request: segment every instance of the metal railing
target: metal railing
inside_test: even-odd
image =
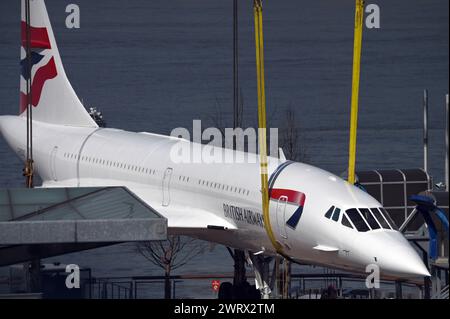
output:
[[[353,274],[330,272],[325,273],[291,274],[291,288],[289,294],[289,298],[294,299],[317,299],[322,297],[322,293],[327,290],[329,286],[333,286],[336,290],[338,298],[378,298],[395,297],[394,282],[382,281],[382,289],[375,291],[365,288],[365,278]],[[138,276],[136,277],[96,278],[92,282],[92,298],[97,299],[127,299],[164,298],[164,276]],[[210,281],[215,280],[228,281],[232,282],[233,278],[233,274],[205,274],[203,275],[176,275],[170,277],[171,287],[171,296],[173,299],[194,298],[218,298],[217,292],[213,292]],[[409,297],[414,298],[420,296],[420,292],[416,285],[412,284],[404,284],[404,286],[412,291]],[[254,278],[252,274],[247,277],[250,283]],[[277,295],[275,291],[275,299]]]
[[[449,285],[447,285],[441,289],[439,293],[432,297],[434,298],[431,299],[449,299]]]

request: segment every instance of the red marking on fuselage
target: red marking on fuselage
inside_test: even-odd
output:
[[[300,206],[303,206],[306,198],[305,194],[301,192],[287,189],[276,189],[274,188],[270,190],[270,198],[272,199],[279,200],[281,196],[286,196],[288,202],[296,204]]]

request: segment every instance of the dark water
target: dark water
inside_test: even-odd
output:
[[[109,126],[131,130],[168,133],[175,127],[192,127],[192,119],[202,119],[205,125],[211,125],[211,118],[221,114],[224,125],[230,125],[232,108],[232,1],[207,0],[99,1],[76,0],[81,10],[81,29],[65,29],[65,6],[75,1],[46,0],[48,9],[66,71],[75,89],[86,105],[99,107],[104,113]],[[376,0],[381,9],[381,29],[364,29],[357,164],[359,169],[417,167],[422,165],[422,111],[421,100],[424,87],[430,91],[430,171],[436,182],[444,179],[444,96],[448,91],[448,0]],[[346,169],[353,40],[353,0],[326,0],[310,1],[284,0],[280,1],[265,1],[264,13],[267,102],[272,126],[282,127],[284,110],[291,107],[295,110],[307,159],[310,163],[339,174]],[[19,85],[19,1],[0,1],[0,114],[17,114]],[[250,1],[240,1],[240,79],[244,101],[245,123],[250,126],[256,122],[256,96],[252,14]],[[113,247],[68,257],[90,265],[101,275],[157,274],[156,270],[140,259],[126,245],[118,248]],[[0,181],[2,186],[22,186],[21,165],[1,139],[0,144]],[[231,261],[223,248],[218,248],[184,268],[186,272],[203,271],[212,267],[216,271],[231,271]]]

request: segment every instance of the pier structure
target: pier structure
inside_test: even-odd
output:
[[[125,187],[82,187],[80,188],[42,188],[0,189],[0,267],[24,262],[30,274],[29,292],[39,292],[41,288],[39,281],[41,274],[40,259],[124,242],[143,241],[159,241],[167,239],[167,220],[159,214],[152,208],[143,202]]]

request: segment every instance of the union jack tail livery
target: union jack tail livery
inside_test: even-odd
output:
[[[91,118],[78,98],[66,76],[58,50],[44,1],[40,0],[30,0],[30,26],[27,25],[25,8],[26,0],[21,0],[21,53],[20,102],[20,115],[24,115],[29,102],[33,108],[33,119],[49,123],[76,126],[97,127],[96,123]],[[31,78],[31,97],[27,97],[27,79]],[[27,59],[27,40],[30,40],[30,60]]]

